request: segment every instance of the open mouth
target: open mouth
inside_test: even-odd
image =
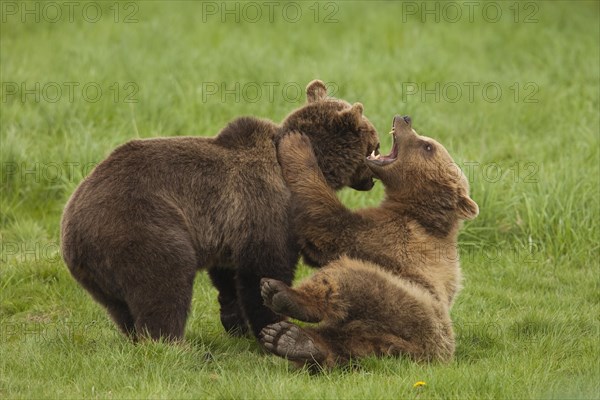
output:
[[[396,160],[398,155],[398,145],[396,137],[394,133],[394,128],[390,133],[393,138],[393,143],[391,151],[388,155],[381,155],[378,151],[374,151],[367,157],[367,161],[368,161],[381,166],[389,164]]]

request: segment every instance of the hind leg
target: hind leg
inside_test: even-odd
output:
[[[347,364],[351,358],[360,358],[372,355],[407,355],[412,356],[421,355],[423,350],[418,344],[384,331],[370,322],[353,321],[347,324],[341,324],[337,326],[310,328],[302,328],[287,321],[283,321],[266,327],[261,331],[261,341],[265,348],[274,354],[289,360],[298,366],[306,365],[310,367],[331,368]],[[424,359],[420,357],[413,357],[418,360]]]
[[[311,364],[312,360],[321,365],[330,366],[343,363],[351,357],[363,357],[369,355],[406,355],[417,360],[449,360],[454,350],[454,339],[447,308],[441,304],[425,289],[396,277],[374,265],[347,258],[343,258],[321,269],[293,290],[283,283],[263,280],[263,295],[266,301],[275,311],[290,316],[311,321],[323,321],[316,329],[303,329],[288,323],[271,325],[263,333],[263,344],[275,354],[285,357],[288,353],[294,355],[295,361]]]
[[[240,260],[237,278],[238,298],[254,336],[258,337],[261,329],[270,324],[282,320],[282,316],[275,313],[263,304],[261,293],[260,282],[263,277],[274,278],[287,284],[291,284],[297,258],[297,252],[292,252],[293,246],[289,247],[287,253],[283,245],[277,246],[276,238],[272,241],[262,245],[253,244],[251,248],[245,253],[246,257]]]
[[[252,331],[257,338],[262,328],[270,324],[282,320],[281,316],[276,314],[263,304],[260,292],[260,285],[261,275],[250,271],[247,271],[238,273],[238,292],[240,297],[240,301],[242,305]]]
[[[115,298],[103,290],[98,284],[85,274],[82,274],[76,277],[77,281],[89,292],[96,301],[106,308],[111,317],[121,332],[135,341],[136,335],[135,326],[135,322],[129,308],[125,302]]]
[[[235,271],[231,269],[219,268],[211,268],[208,272],[212,282],[219,292],[218,300],[220,305],[220,319],[225,331],[234,336],[244,336],[248,331],[248,327],[241,308],[238,301],[235,276]]]
[[[191,300],[191,290],[184,293],[178,291],[169,293],[164,292],[160,295],[177,298],[176,304],[168,304],[159,300],[155,302],[147,301],[140,305],[135,303],[134,308],[135,329],[139,337],[148,337],[154,340],[158,340],[162,338],[172,341],[183,340],[185,326]]]
[[[123,302],[119,301],[115,301],[106,306],[110,315],[117,325],[121,332],[134,340],[138,339],[137,338],[136,330],[135,325],[135,321],[130,311],[128,306]]]
[[[186,282],[174,281],[162,287],[151,286],[137,287],[134,295],[130,296],[129,303],[135,322],[135,330],[139,336],[145,336],[155,340],[162,338],[172,341],[183,340],[185,326],[190,308],[193,288],[193,278],[187,278]]]
[[[173,341],[183,339],[185,326],[190,308],[193,290],[193,286],[196,270],[192,257],[186,257],[187,253],[183,251],[175,256],[169,256],[165,251],[162,258],[155,258],[153,263],[146,259],[143,267],[147,274],[132,275],[127,290],[125,298],[134,320],[135,329],[139,337],[148,337],[155,340],[162,338]],[[141,266],[137,264],[136,268],[129,268],[130,271],[142,271]]]

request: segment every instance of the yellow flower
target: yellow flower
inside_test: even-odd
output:
[[[413,388],[418,388],[424,386],[426,386],[426,382],[422,381],[420,381],[416,382],[413,386]]]

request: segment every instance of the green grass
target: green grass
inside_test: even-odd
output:
[[[438,24],[430,14],[423,23],[405,7],[413,5],[423,10],[424,2],[321,2],[316,23],[313,2],[297,3],[303,16],[297,24],[285,20],[279,2],[270,24],[266,4],[259,22],[249,23],[251,8],[239,23],[203,13],[203,3],[155,1],[119,4],[115,23],[114,2],[100,3],[104,17],[94,24],[82,18],[83,2],[74,8],[74,22],[70,22],[66,5],[59,23],[48,22],[55,12],[48,8],[38,23],[4,7],[25,7],[23,3],[3,2],[0,46],[2,91],[0,123],[1,190],[0,327],[0,398],[596,398],[600,397],[599,162],[600,19],[598,1],[519,3],[519,22],[515,23],[514,2],[495,2],[503,14],[496,24],[485,20],[479,4],[470,23],[466,6],[458,23],[448,8]],[[247,114],[279,120],[305,100],[292,91],[316,77],[333,84],[338,97],[365,104],[365,113],[380,131],[383,149],[390,148],[387,133],[394,113],[410,114],[418,131],[443,142],[471,179],[472,196],[480,206],[480,216],[465,226],[460,238],[465,286],[452,310],[457,336],[456,359],[448,365],[421,365],[402,359],[364,359],[351,370],[338,370],[317,376],[290,368],[285,360],[263,354],[253,340],[229,338],[220,327],[216,294],[204,273],[199,274],[184,346],[159,343],[132,344],[119,335],[104,311],[72,280],[57,251],[61,209],[82,177],[117,145],[138,136],[213,135],[235,116]],[[351,208],[377,205],[384,193],[379,185],[370,194],[344,190],[340,196]],[[81,89],[92,82],[104,91],[97,102],[85,101]],[[238,96],[206,93],[213,83],[232,89],[239,82]],[[440,95],[410,92],[413,82]],[[33,89],[40,82],[39,101],[19,89]],[[79,83],[70,102],[66,82]],[[65,92],[54,103],[56,84]],[[132,11],[138,23],[122,22]],[[532,11],[537,23],[522,22]],[[413,389],[416,381],[427,381],[425,388]],[[332,11],[337,22],[322,22]],[[270,82],[277,82],[271,99],[268,94]],[[469,100],[468,82],[477,83]],[[311,273],[300,267],[298,278]],[[224,7],[218,3],[204,3],[205,7]],[[503,90],[497,102],[494,87]],[[256,99],[256,85],[264,92]],[[429,8],[446,4],[429,2]]]

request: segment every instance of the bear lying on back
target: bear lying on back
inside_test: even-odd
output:
[[[274,279],[264,279],[261,284],[264,301],[275,312],[303,321],[320,323],[315,327],[301,328],[287,321],[278,322],[262,330],[262,342],[267,349],[300,365],[329,367],[370,355],[406,355],[416,360],[450,360],[454,351],[454,338],[449,311],[460,284],[460,272],[457,254],[457,235],[462,220],[474,218],[478,213],[478,206],[469,196],[468,183],[443,146],[434,140],[417,134],[412,128],[409,117],[395,117],[394,122],[394,146],[389,156],[370,155],[366,163],[385,186],[386,197],[380,207],[352,212],[341,204],[320,173],[309,142],[305,136],[293,133],[280,141],[279,154],[285,177],[291,190],[296,214],[294,218],[304,251],[313,263],[325,266],[294,289]]]
[[[259,284],[262,277],[271,277],[287,283],[292,281],[299,250],[289,216],[290,195],[277,160],[275,141],[289,130],[301,130],[309,136],[329,188],[335,190],[347,186],[366,191],[373,186],[372,174],[365,164],[364,157],[378,146],[376,130],[362,114],[362,105],[329,98],[322,81],[314,81],[307,86],[308,103],[288,116],[281,125],[251,117],[239,118],[228,125],[214,138],[182,137],[134,140],[119,147],[80,184],[65,207],[62,222],[62,255],[72,274],[110,314],[122,331],[135,338],[141,335],[174,339],[182,338],[192,295],[193,282],[198,269],[208,269],[211,279],[219,291],[222,324],[229,331],[245,332],[248,323],[254,334],[280,318],[262,304]]]

